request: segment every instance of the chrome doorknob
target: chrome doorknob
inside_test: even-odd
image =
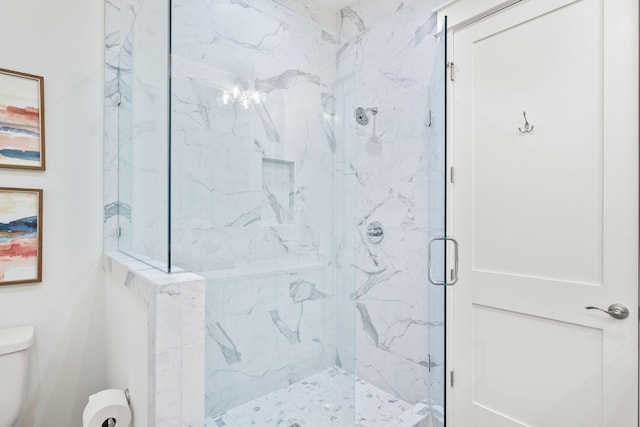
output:
[[[629,310],[623,305],[618,303],[614,303],[608,307],[608,310],[604,310],[593,306],[585,307],[588,311],[593,309],[601,311],[608,314],[613,317],[617,319],[626,319],[629,315]]]

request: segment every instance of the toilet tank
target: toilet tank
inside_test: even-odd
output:
[[[11,426],[16,420],[20,412],[26,392],[28,364],[28,348],[32,346],[34,339],[34,328],[30,326],[4,329],[0,329],[0,377],[3,381],[0,381],[0,427]]]

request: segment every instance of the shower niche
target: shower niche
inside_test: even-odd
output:
[[[281,225],[294,224],[295,186],[295,166],[294,162],[268,158],[262,158],[262,181],[263,197],[261,222],[265,225]]]
[[[345,1],[333,6],[318,0],[201,1],[112,0],[107,19],[107,111],[106,148],[118,161],[112,205],[121,207],[105,227],[117,227],[113,240],[120,251],[166,272],[189,271],[206,278],[204,337],[204,417],[206,426],[290,425],[383,426],[444,426],[444,289],[428,284],[427,257],[430,237],[444,234],[444,48],[436,34],[434,9],[441,1],[408,0],[397,4],[385,0]],[[384,238],[373,244],[367,237],[367,225],[377,222],[384,224]],[[425,117],[434,117],[431,126],[425,126]],[[436,255],[433,262],[443,264],[445,259]]]

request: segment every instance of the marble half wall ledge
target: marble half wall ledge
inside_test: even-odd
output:
[[[205,278],[189,272],[164,273],[144,263],[119,252],[113,252],[103,255],[103,265],[105,273],[116,286],[122,285],[131,292],[133,298],[143,303],[146,311],[148,337],[147,348],[148,371],[147,376],[148,415],[149,425],[160,427],[173,427],[177,425],[192,426],[204,426],[204,378]]]

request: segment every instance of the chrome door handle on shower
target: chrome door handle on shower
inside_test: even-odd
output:
[[[604,310],[597,307],[591,306],[585,307],[585,309],[590,310],[598,310],[608,314],[613,317],[617,319],[626,319],[629,315],[629,311],[624,305],[617,303],[609,305],[608,310]]]
[[[458,280],[458,275],[459,265],[458,260],[459,246],[457,241],[452,237],[442,236],[438,236],[431,239],[429,243],[428,250],[428,281],[434,285],[441,286],[452,286],[456,284]],[[445,247],[446,252],[446,245],[447,241],[453,242],[454,246],[454,272],[450,282],[447,282],[446,277],[446,271],[445,274],[445,280],[441,282],[435,280],[432,276],[432,247],[434,242],[443,240]]]

